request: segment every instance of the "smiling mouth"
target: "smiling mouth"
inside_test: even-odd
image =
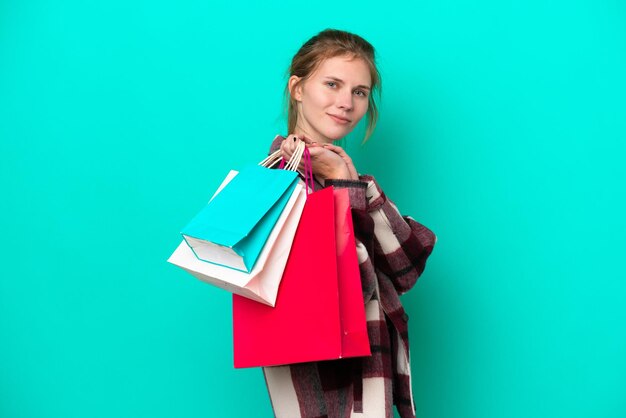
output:
[[[344,124],[352,122],[350,120],[342,117],[331,114],[328,114],[331,118],[339,123],[340,123]]]

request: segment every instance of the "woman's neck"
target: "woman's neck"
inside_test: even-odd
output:
[[[308,139],[312,142],[315,142],[321,144],[332,144],[333,140],[322,135],[318,133],[310,133],[312,130],[307,129],[297,125],[294,130],[294,134],[300,137],[304,137]]]

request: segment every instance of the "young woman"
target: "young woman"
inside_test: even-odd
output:
[[[286,138],[276,137],[270,151],[281,149],[284,158],[289,159],[294,151],[296,138],[305,141],[310,152],[316,190],[329,186],[349,189],[372,356],[357,358],[263,368],[275,415],[280,418],[311,417],[393,417],[394,403],[401,417],[415,417],[410,374],[407,316],[398,296],[409,290],[423,271],[437,238],[431,231],[409,217],[403,217],[370,175],[359,175],[346,151],[332,143],[348,135],[366,114],[368,119],[366,138],[373,132],[377,118],[377,110],[373,95],[380,87],[379,75],[375,64],[374,48],[363,38],[347,32],[327,29],[321,32],[305,43],[292,59],[286,93],[288,104],[288,129],[290,133]]]

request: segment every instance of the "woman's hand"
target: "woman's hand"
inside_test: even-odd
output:
[[[354,180],[360,180],[351,158],[348,155],[341,147],[330,144],[324,144],[323,147],[331,151],[340,156],[345,163],[348,169],[350,175],[349,179]]]
[[[343,158],[337,153],[330,149],[327,145],[312,144],[308,146],[311,158],[311,165],[313,174],[319,177],[323,180],[330,179],[351,179],[351,174],[349,168]]]
[[[280,148],[282,156],[287,163],[290,159],[295,151],[299,138],[295,135],[292,134],[287,136],[282,142]]]
[[[347,179],[358,180],[358,175],[351,159],[342,148],[331,144],[318,144],[305,137],[291,134],[281,144],[282,157],[287,161],[291,158],[297,145],[298,140],[304,141],[310,153],[311,159],[311,167],[314,174],[322,180],[331,179]],[[303,171],[304,157],[299,165],[299,169]]]

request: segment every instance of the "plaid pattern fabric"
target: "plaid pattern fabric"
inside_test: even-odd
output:
[[[323,185],[315,181],[315,190],[332,185],[349,190],[365,306],[368,331],[372,355],[368,357],[345,359],[262,368],[275,415],[279,418],[336,418],[353,417],[392,418],[394,404],[402,418],[416,417],[411,386],[407,316],[398,297],[410,289],[424,270],[427,259],[437,239],[432,231],[409,217],[403,217],[395,206],[384,194],[372,176],[361,175],[359,180],[329,180]],[[284,137],[277,136],[272,143],[271,152],[279,148]]]

